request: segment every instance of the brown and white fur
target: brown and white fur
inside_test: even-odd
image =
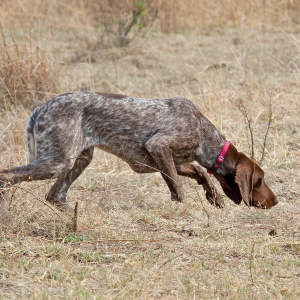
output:
[[[66,195],[70,186],[90,163],[93,156],[94,146],[113,154],[127,162],[134,171],[140,173],[160,172],[170,190],[172,199],[178,201],[184,201],[183,186],[178,175],[193,178],[204,187],[207,199],[213,204],[220,207],[224,206],[223,200],[213,185],[205,169],[211,167],[217,159],[226,141],[224,136],[189,100],[182,97],[167,99],[140,99],[122,95],[86,92],[74,92],[57,96],[35,109],[29,118],[26,129],[30,164],[0,171],[0,188],[6,189],[10,186],[25,181],[58,178],[46,196],[47,200],[63,209],[68,207],[66,200]],[[277,204],[276,197],[264,181],[264,173],[260,167],[231,144],[226,155],[223,163],[214,175],[220,183],[226,195],[235,202],[239,204],[243,200],[249,206],[269,208]],[[200,164],[192,164],[193,160]]]

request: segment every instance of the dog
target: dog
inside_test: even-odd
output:
[[[29,164],[0,171],[0,186],[3,194],[10,186],[25,181],[42,180],[58,178],[46,196],[46,200],[62,210],[70,208],[66,201],[66,195],[70,186],[91,162],[95,146],[115,155],[128,163],[132,170],[138,173],[160,172],[171,193],[171,200],[184,201],[184,190],[178,175],[195,179],[204,188],[208,201],[218,207],[224,207],[223,199],[214,186],[206,170],[218,180],[225,194],[238,205],[243,201],[250,207],[270,208],[278,203],[277,198],[265,182],[263,170],[254,162],[244,154],[238,151],[224,136],[188,99],[181,97],[169,99],[144,99],[115,94],[87,92],[75,92],[58,95],[35,109],[28,119],[26,130],[29,158]]]

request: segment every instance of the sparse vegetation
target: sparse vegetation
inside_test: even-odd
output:
[[[27,119],[33,108],[59,93],[81,89],[118,93],[147,98],[173,97],[179,95],[187,96],[213,121],[240,150],[251,155],[252,144],[244,117],[234,104],[241,98],[246,108],[253,134],[253,157],[260,162],[264,150],[262,166],[266,174],[266,180],[281,203],[269,211],[237,206],[225,197],[225,209],[217,209],[207,203],[201,188],[193,180],[183,179],[187,198],[182,204],[170,201],[168,188],[160,176],[153,174],[137,175],[122,161],[104,152],[96,151],[93,162],[71,188],[68,194],[68,201],[73,208],[78,201],[79,207],[75,233],[71,216],[49,209],[41,200],[54,181],[23,183],[12,190],[8,197],[8,209],[0,209],[0,299],[7,299],[159,299],[300,299],[300,235],[299,158],[300,150],[299,99],[300,33],[298,16],[300,7],[297,1],[260,0],[256,1],[140,1],[84,1],[72,0],[62,1],[15,0],[0,2],[1,37],[0,44],[0,169],[27,163],[27,154],[24,131]],[[107,32],[110,25],[115,33],[121,19],[125,22],[120,36]],[[141,10],[138,14],[138,21],[130,27],[138,3]],[[270,94],[273,98],[270,110]]]

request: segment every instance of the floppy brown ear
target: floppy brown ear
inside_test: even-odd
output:
[[[225,186],[221,184],[221,186],[226,196],[237,204],[240,204],[242,200],[241,194],[240,196],[235,190],[231,189],[230,189]]]
[[[246,204],[250,207],[250,199],[253,188],[253,168],[247,164],[243,163],[236,165],[236,172],[235,181],[238,185],[240,190],[241,195]]]
[[[223,190],[227,197],[228,197],[237,204],[240,204],[242,200],[242,197],[238,186],[235,181],[235,174],[219,175],[221,174],[215,173],[214,175],[219,182]]]

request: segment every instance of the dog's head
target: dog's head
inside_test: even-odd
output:
[[[279,203],[276,197],[270,188],[269,188],[264,179],[264,171],[254,162],[244,154],[240,152],[237,152],[237,158],[235,167],[233,172],[226,175],[221,175],[216,173],[215,176],[220,183],[225,194],[232,200],[239,205],[243,199],[248,206],[253,206],[259,208],[265,208],[269,209]]]

